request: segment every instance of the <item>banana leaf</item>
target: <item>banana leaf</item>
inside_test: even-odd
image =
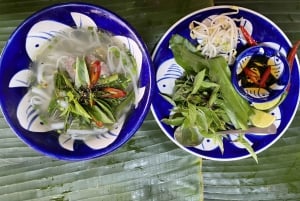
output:
[[[204,188],[204,201],[212,200],[216,201],[217,200],[240,200],[254,201],[261,200],[275,201],[284,200],[300,200],[300,145],[300,137],[299,133],[300,127],[299,123],[300,119],[300,112],[299,109],[293,123],[283,137],[268,149],[257,156],[260,163],[256,164],[253,159],[248,159],[227,163],[229,162],[223,162],[203,161],[202,168]]]
[[[132,201],[136,200],[171,201],[196,201],[203,200],[203,187],[201,171],[202,160],[181,150],[165,136],[157,125],[150,112],[143,125],[131,140],[122,147],[113,153],[98,159],[80,162],[70,162],[55,160],[44,156],[32,150],[12,133],[1,113],[0,116],[0,200],[19,201],[69,201],[73,200],[96,201]],[[171,2],[166,0],[146,1],[132,0],[128,1],[118,0],[111,1],[107,0],[100,0],[96,1],[84,1],[102,6],[113,11],[127,20],[140,34],[151,52],[158,40],[167,29],[180,18],[198,9],[213,5],[212,0],[191,0],[187,1],[175,0]],[[28,0],[20,1],[0,0],[0,51],[4,46],[9,36],[22,21],[34,12],[49,5],[62,2],[57,0],[51,1]]]
[[[300,111],[298,111],[294,120],[290,127],[280,140],[265,151],[258,155],[259,161],[258,165],[251,158],[233,162],[219,162],[203,160],[184,152],[177,147],[162,133],[150,113],[143,125],[133,138],[120,149],[113,153],[102,158],[83,162],[69,162],[53,160],[37,153],[25,145],[14,135],[0,113],[0,200],[21,201],[19,200],[55,201],[88,200],[86,201],[113,200],[156,200],[160,201],[169,200],[188,201],[255,200],[277,201],[284,200],[300,200],[300,161]],[[206,6],[212,5],[212,1],[186,0],[188,1],[176,0],[171,2],[166,0],[150,1],[141,1],[137,0],[123,1],[98,0],[85,2],[97,4],[112,10],[126,19],[133,25],[142,36],[150,52],[164,32],[176,21],[181,17],[193,11]],[[237,0],[216,0],[215,4],[235,4],[253,9],[265,15],[278,24],[293,42],[299,39],[299,0],[284,1],[280,0],[273,0],[271,4],[266,0],[241,1]],[[2,49],[9,36],[18,24],[35,11],[44,7],[61,1],[48,1],[28,0],[20,1],[0,0],[0,50]]]
[[[177,147],[161,133],[160,129],[156,126],[152,116],[149,115],[145,122],[135,137],[114,153],[101,158],[89,161],[79,162],[68,162],[51,159],[40,155],[29,148],[13,135],[1,116],[0,121],[1,131],[0,146],[0,200],[20,201],[31,200],[43,201],[44,200],[58,201],[79,200],[97,201],[101,200],[106,201],[116,200],[120,201],[143,200],[178,200],[182,201],[187,200],[201,200],[201,160],[184,152]]]

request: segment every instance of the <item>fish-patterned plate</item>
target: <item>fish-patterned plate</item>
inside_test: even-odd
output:
[[[223,139],[224,149],[223,154],[218,146],[214,143],[212,139],[204,139],[200,145],[192,147],[185,147],[178,143],[174,138],[174,134],[175,128],[163,123],[162,119],[169,117],[172,106],[161,94],[172,94],[176,79],[183,75],[183,70],[175,61],[172,53],[169,47],[169,41],[173,34],[178,34],[184,37],[194,44],[198,42],[192,36],[189,29],[192,21],[197,21],[195,24],[200,26],[200,21],[202,28],[199,32],[208,37],[213,37],[213,35],[205,35],[213,32],[205,31],[214,26],[218,15],[225,15],[233,19],[236,25],[243,26],[246,30],[259,44],[271,47],[279,52],[286,57],[291,48],[292,44],[287,37],[279,27],[269,19],[262,15],[246,8],[224,5],[226,6],[215,6],[196,11],[182,18],[167,30],[157,45],[152,56],[156,74],[156,81],[155,90],[151,107],[152,112],[157,122],[165,134],[176,144],[184,150],[194,155],[208,159],[220,161],[229,161],[243,159],[251,156],[243,145],[235,141],[237,138],[237,134],[230,134]],[[282,104],[270,111],[270,114],[274,115],[276,119],[274,123],[277,129],[277,133],[270,135],[263,133],[246,133],[244,138],[252,147],[257,154],[265,150],[278,140],[288,128],[296,112],[299,102],[299,62],[297,57],[293,65],[293,67],[290,78],[291,84],[288,95]],[[236,46],[236,57],[247,47],[247,41],[243,33],[239,30],[237,34],[238,36]],[[233,61],[230,61],[230,66],[232,69]]]
[[[66,160],[83,160],[95,158],[110,153],[124,144],[130,139],[142,124],[150,108],[150,104],[154,82],[154,76],[151,59],[143,41],[136,31],[123,19],[114,13],[104,8],[90,4],[80,3],[66,3],[51,6],[37,12],[22,22],[12,34],[3,50],[0,60],[0,98],[1,108],[5,118],[12,129],[16,133],[18,137],[31,147],[41,153],[54,158]],[[35,59],[36,54],[57,35],[76,28],[88,28],[95,27],[109,32],[126,46],[132,54],[136,61],[139,76],[138,87],[138,96],[135,100],[135,106],[132,110],[127,118],[120,118],[116,125],[107,132],[103,133],[100,129],[95,129],[95,134],[83,139],[75,139],[65,135],[60,135],[48,126],[42,123],[39,115],[39,111],[34,108],[30,100],[30,96],[28,90],[32,73],[30,66],[31,62]]]

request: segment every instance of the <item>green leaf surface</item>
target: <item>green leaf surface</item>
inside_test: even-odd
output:
[[[1,153],[0,164],[0,200],[18,201],[33,200],[39,201],[54,200],[98,200],[109,201],[114,200],[123,201],[146,200],[155,200],[159,201],[164,200],[199,201],[201,197],[200,191],[202,186],[200,177],[201,165],[201,160],[198,158],[186,153],[173,144],[166,136],[162,133],[150,114],[141,128],[135,137],[114,153],[101,158],[82,162],[67,162],[50,159],[35,152],[22,143],[10,130],[1,116],[0,120],[1,130],[0,147]]]
[[[88,70],[84,57],[76,57],[75,72],[75,85],[78,89],[79,88],[82,86],[89,86],[90,82],[90,80]]]
[[[191,94],[195,94],[200,88],[201,87],[204,80],[205,74],[205,69],[203,70],[198,73],[197,74],[195,77],[195,79],[193,85],[193,89],[191,93]]]
[[[224,102],[225,100],[225,105],[230,111],[232,115],[228,116],[231,117],[232,121],[237,120],[237,124],[234,124],[235,128],[241,128],[245,131],[248,127],[248,123],[251,110],[249,105],[247,101],[240,96],[235,90],[231,82],[231,75],[230,70],[227,63],[226,63],[225,59],[213,58],[215,59],[210,60],[210,68],[209,75],[212,80],[216,82],[220,85],[220,90],[223,96]]]

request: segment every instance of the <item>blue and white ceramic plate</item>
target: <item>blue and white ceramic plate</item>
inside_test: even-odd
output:
[[[221,152],[217,145],[213,143],[211,139],[205,139],[201,145],[193,147],[185,147],[179,144],[174,138],[174,132],[175,128],[161,122],[162,119],[169,116],[172,107],[160,94],[162,93],[171,94],[173,89],[175,80],[183,74],[183,70],[175,61],[169,46],[169,41],[173,34],[178,34],[188,39],[189,41],[194,42],[190,36],[189,24],[194,20],[199,21],[208,20],[219,14],[230,13],[229,17],[236,19],[236,23],[241,23],[247,30],[252,37],[262,44],[266,45],[278,50],[281,54],[286,56],[291,48],[291,43],[287,37],[279,27],[270,20],[258,13],[248,9],[234,6],[216,6],[203,9],[192,13],[182,18],[169,29],[160,40],[153,54],[152,58],[154,63],[156,74],[156,80],[155,91],[152,103],[151,109],[157,122],[165,134],[176,144],[183,149],[197,156],[212,160],[225,161],[238,160],[251,156],[244,146],[234,141],[238,136],[229,133],[228,138],[223,138],[224,146],[224,153]],[[249,133],[245,135],[245,140],[251,144],[255,152],[259,153],[265,150],[269,147],[281,137],[287,129],[292,121],[297,109],[299,101],[299,63],[296,58],[291,74],[291,87],[288,95],[282,104],[278,107],[269,112],[277,118],[274,123],[277,128],[276,134],[268,135],[264,133],[256,134]],[[237,56],[245,47],[245,39],[239,34],[237,49]],[[234,11],[238,8],[238,12]]]
[[[150,108],[150,102],[154,80],[154,76],[151,59],[145,46],[141,38],[127,22],[112,12],[104,8],[88,4],[78,3],[68,3],[51,6],[40,11],[31,16],[22,23],[14,32],[9,39],[2,53],[0,60],[0,101],[2,111],[8,123],[18,136],[27,144],[36,150],[48,156],[60,159],[69,160],[80,160],[89,159],[102,156],[115,150],[129,140],[141,125]],[[68,136],[58,134],[46,125],[41,124],[39,113],[32,105],[28,93],[31,72],[29,67],[36,54],[43,47],[49,43],[53,37],[71,29],[82,28],[85,27],[95,27],[109,32],[124,43],[130,51],[136,60],[139,74],[139,95],[134,108],[126,119],[121,119],[115,127],[105,134],[101,133],[82,140],[73,139]]]

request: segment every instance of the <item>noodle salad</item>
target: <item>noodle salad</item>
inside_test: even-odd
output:
[[[60,34],[52,40],[49,46],[45,47],[37,56],[31,67],[34,74],[32,83],[29,91],[31,94],[31,104],[37,109],[44,124],[48,124],[51,128],[59,133],[69,135],[74,139],[84,139],[91,135],[97,135],[108,132],[120,119],[124,119],[136,102],[138,91],[138,79],[136,61],[127,48],[117,39],[112,37],[109,33],[97,30],[93,28],[87,29],[72,29],[71,31]]]

